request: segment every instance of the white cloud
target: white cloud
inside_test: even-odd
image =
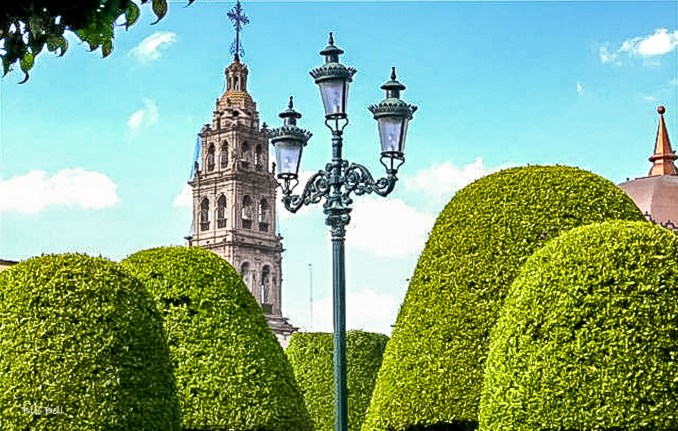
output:
[[[193,202],[192,194],[192,190],[191,185],[185,184],[182,189],[180,193],[174,198],[173,203],[173,207],[182,208],[192,208]]]
[[[364,290],[353,293],[347,291],[346,298],[346,329],[357,329],[391,335],[392,326],[395,322],[402,299],[391,294],[379,293],[372,290]],[[305,329],[317,332],[333,332],[333,308],[332,297],[313,300],[312,324]]]
[[[97,209],[115,206],[120,200],[117,194],[117,185],[106,175],[98,172],[88,171],[82,168],[63,169],[50,177],[47,172],[37,170],[31,171],[24,175],[14,177],[4,180],[0,178],[0,212],[14,212],[22,214],[36,214],[50,207],[78,207],[84,209]]]
[[[609,52],[609,45],[605,44],[599,48],[599,58],[603,64],[608,63],[613,63],[618,65],[622,63],[619,60],[619,55],[615,52]]]
[[[653,34],[644,36],[630,38],[624,41],[619,48],[614,51],[609,51],[608,44],[601,46],[599,52],[600,59],[602,63],[612,63],[621,64],[620,57],[623,53],[630,57],[637,56],[643,57],[646,65],[656,65],[657,61],[651,58],[663,56],[671,52],[678,47],[678,30],[671,32],[665,28],[658,28]]]
[[[176,42],[176,34],[171,32],[156,32],[142,40],[139,44],[130,51],[130,54],[142,63],[148,63],[157,60],[161,57],[161,50],[170,46]]]
[[[427,197],[445,201],[449,200],[454,193],[472,182],[490,173],[512,166],[512,164],[506,164],[493,168],[485,167],[482,157],[478,157],[473,163],[458,167],[450,161],[437,164],[433,164],[428,168],[419,171],[412,176],[408,176],[404,177],[404,184],[406,190],[415,192],[424,193]]]
[[[424,246],[430,230],[435,220],[433,215],[419,211],[408,205],[401,199],[395,199],[375,197],[363,197],[354,201],[354,207],[351,213],[351,222],[347,229],[347,246],[353,247],[367,251],[378,257],[403,257],[420,252]]]
[[[581,95],[584,91],[584,89],[583,84],[582,84],[579,82],[577,82],[576,87],[577,94]]]
[[[661,28],[663,29],[657,29],[654,34],[641,38],[636,38],[626,41],[622,46],[623,50],[627,48],[631,53],[643,56],[659,56],[667,54],[675,49],[678,45],[678,30],[671,32],[667,29]]]
[[[158,108],[154,101],[149,99],[144,99],[144,107],[136,111],[130,115],[127,121],[128,127],[132,130],[138,130],[142,126],[150,126],[157,123],[159,118]]]

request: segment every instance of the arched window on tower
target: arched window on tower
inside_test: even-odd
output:
[[[221,146],[220,160],[220,164],[222,169],[227,167],[228,163],[228,142],[224,141]]]
[[[236,91],[240,91],[239,79],[236,75],[234,78],[234,90]]]
[[[255,169],[260,172],[263,168],[262,167],[263,162],[262,157],[262,147],[261,145],[257,145],[255,149],[254,158]]]
[[[243,280],[246,285],[251,292],[251,285],[250,278],[251,274],[250,265],[248,262],[244,262],[241,266],[240,273]]]
[[[215,149],[214,144],[210,144],[208,148],[207,157],[206,163],[208,172],[209,171],[213,171],[215,166]]]
[[[242,227],[245,229],[252,229],[252,201],[249,195],[245,195],[243,198],[241,211]]]
[[[209,201],[207,197],[204,197],[200,205],[200,227],[201,231],[209,230]]]
[[[266,199],[262,199],[259,201],[258,216],[258,221],[259,231],[268,231],[269,227],[270,219],[270,205]]]
[[[249,164],[251,159],[251,149],[249,143],[245,141],[245,142],[242,143],[241,150],[241,162],[244,168],[249,168]]]
[[[270,299],[271,281],[271,273],[269,265],[265,265],[262,269],[261,277],[260,292],[261,295],[260,300],[260,304],[264,305],[266,304],[270,304],[271,298]]]
[[[226,228],[226,197],[222,194],[219,198],[217,202],[217,228]]]

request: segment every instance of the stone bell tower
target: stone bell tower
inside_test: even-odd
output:
[[[206,248],[221,256],[240,272],[247,286],[263,310],[269,325],[282,344],[286,345],[288,338],[295,330],[281,314],[281,269],[282,237],[276,233],[275,201],[276,183],[273,167],[269,166],[269,150],[265,123],[260,127],[257,106],[247,91],[248,67],[240,62],[239,47],[235,48],[234,60],[225,70],[226,92],[217,100],[211,123],[205,124],[198,135],[200,140],[200,163],[195,162],[193,178],[189,182],[193,192],[193,233],[188,245]],[[239,2],[235,9],[242,18]]]

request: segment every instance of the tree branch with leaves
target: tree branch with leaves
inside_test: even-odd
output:
[[[25,83],[29,78],[29,72],[33,67],[37,56],[47,47],[48,51],[63,57],[68,48],[68,42],[65,36],[65,31],[70,31],[87,44],[91,52],[101,48],[102,56],[107,57],[112,52],[115,26],[123,26],[126,30],[137,21],[140,15],[139,5],[131,0],[5,0],[0,12],[0,58],[2,62],[3,77],[10,72],[17,63],[25,76],[21,83]],[[150,3],[157,20],[151,24],[156,24],[166,15],[168,8],[166,0],[137,0],[140,5]],[[124,23],[115,24],[123,16]],[[189,6],[196,0],[187,0]]]

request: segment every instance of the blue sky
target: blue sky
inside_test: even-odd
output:
[[[377,127],[366,107],[384,98],[379,86],[388,78],[391,66],[397,66],[399,79],[407,86],[402,98],[419,106],[408,135],[407,156],[396,191],[388,198],[357,198],[347,242],[348,327],[389,333],[418,257],[437,213],[457,190],[482,175],[510,165],[559,163],[591,170],[617,183],[647,174],[657,126],[656,106],[664,103],[669,134],[678,141],[678,4],[671,2],[243,2],[251,23],[245,26],[242,39],[250,74],[248,90],[257,102],[262,120],[275,127],[290,95],[295,95],[295,108],[304,115],[299,124],[315,133],[302,159],[302,172],[317,170],[330,159],[330,142],[318,90],[307,72],[323,63],[318,53],[326,44],[328,31],[334,31],[337,45],[346,50],[342,63],[358,68],[349,98],[350,122],[345,135],[345,156],[380,173]],[[103,60],[72,38],[66,57],[41,54],[27,84],[18,86],[22,74],[15,72],[0,80],[0,258],[21,259],[43,253],[77,251],[120,259],[142,248],[181,243],[190,229],[191,209],[182,204],[182,192],[191,169],[196,133],[211,117],[215,100],[224,91],[224,69],[233,59],[227,50],[235,34],[225,14],[235,3],[198,0],[190,7],[171,1],[169,15],[154,27],[149,6],[142,6],[142,19],[128,31],[117,30],[112,56]],[[286,245],[283,261],[283,310],[294,325],[313,330],[331,330],[331,248],[320,207],[289,215],[280,209],[280,230]],[[311,319],[309,265],[313,272],[313,314]]]

